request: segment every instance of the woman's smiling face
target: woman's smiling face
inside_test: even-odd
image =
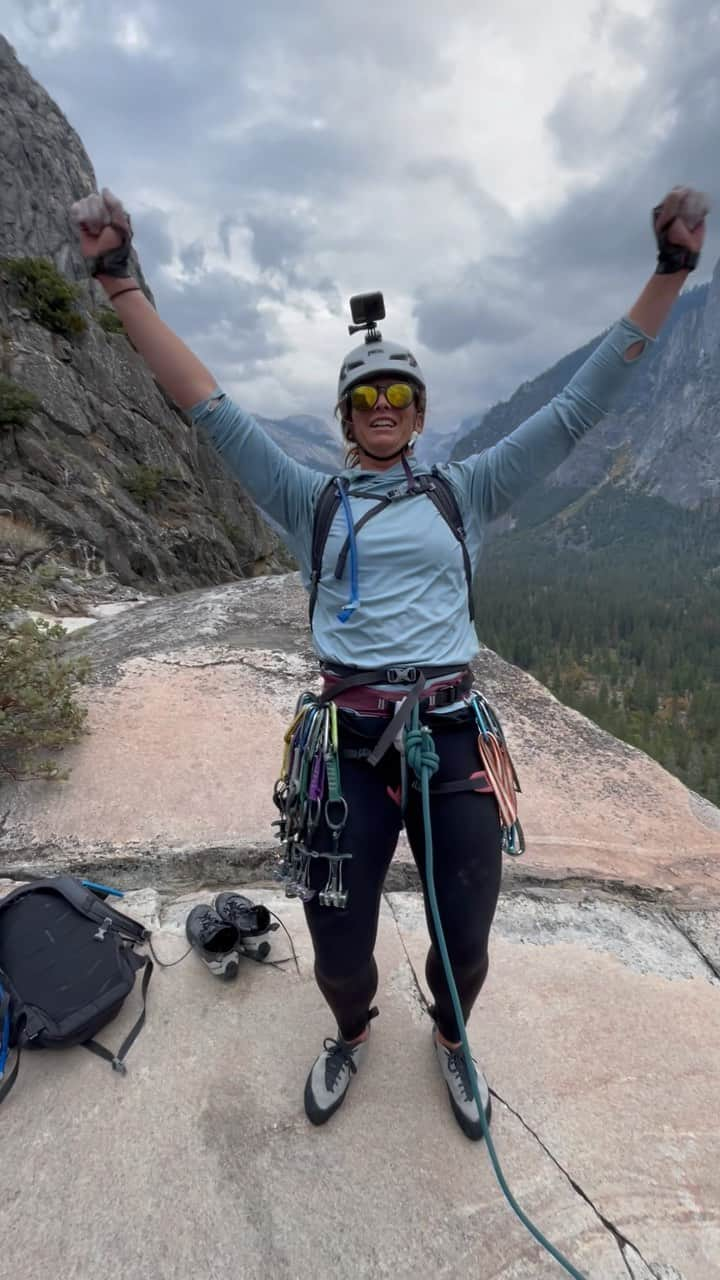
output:
[[[378,378],[362,383],[363,387],[372,387],[379,393],[376,402],[370,408],[361,404],[362,397],[350,395],[350,434],[360,454],[363,468],[371,470],[385,470],[396,463],[400,451],[409,444],[412,435],[421,433],[423,426],[423,413],[418,409],[416,389],[409,384],[400,384],[388,378]],[[402,407],[392,404],[388,396],[388,387],[394,390],[399,386],[407,386],[412,396],[408,404]],[[391,399],[402,398],[390,392]]]

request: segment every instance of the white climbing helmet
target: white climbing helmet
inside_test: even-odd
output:
[[[398,380],[408,379],[425,389],[426,384],[423,373],[414,356],[405,346],[381,338],[376,341],[370,340],[350,351],[344,358],[339,375],[337,400],[341,401],[352,385],[379,374],[397,375]]]

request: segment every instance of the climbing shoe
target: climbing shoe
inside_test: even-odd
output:
[[[280,927],[278,923],[272,922],[268,909],[262,904],[253,904],[249,898],[234,892],[224,892],[217,895],[213,902],[213,908],[219,917],[237,930],[240,948],[245,955],[258,960],[265,960],[270,952],[270,941],[264,936]]]
[[[304,1094],[304,1103],[307,1116],[314,1125],[322,1125],[336,1112],[343,1103],[352,1078],[356,1074],[366,1055],[369,1038],[351,1046],[338,1035],[337,1039],[326,1038],[323,1050],[314,1063],[306,1082]],[[378,1009],[372,1008],[368,1016],[368,1022],[377,1015]]]
[[[475,1141],[481,1140],[484,1136],[482,1124],[473,1094],[469,1073],[462,1047],[454,1050],[449,1049],[440,1042],[435,1027],[433,1033],[433,1041],[442,1076],[445,1082],[453,1112],[459,1125],[468,1138]],[[488,1083],[475,1063],[479,1093],[484,1106],[485,1120],[488,1125],[491,1118],[491,1100]]]
[[[223,920],[211,906],[200,904],[191,910],[186,921],[186,936],[211,973],[227,982],[238,976],[240,940],[235,926]]]

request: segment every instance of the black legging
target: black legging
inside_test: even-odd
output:
[[[345,910],[321,905],[316,896],[304,907],[314,947],[316,980],[337,1021],[341,1036],[350,1041],[363,1032],[378,980],[374,953],[382,888],[403,822],[399,805],[400,757],[394,746],[377,766],[369,765],[365,756],[388,722],[340,713],[340,763],[342,790],[348,805],[348,816],[338,849],[354,856],[343,863],[343,886],[350,892]],[[499,893],[501,874],[501,836],[497,804],[493,794],[465,791],[430,796],[434,855],[434,877],[441,920],[463,1012],[466,1020],[488,972],[488,938]],[[425,909],[431,940],[425,972],[434,1000],[436,1021],[442,1036],[455,1043],[460,1037],[431,920],[425,882],[425,844],[420,792],[411,786],[404,825],[424,889]],[[467,778],[481,769],[477,744],[477,730],[469,716],[457,724],[435,715],[428,718],[441,764],[430,785]],[[322,858],[312,860],[310,886],[321,891],[327,879],[328,862]],[[322,822],[313,842],[315,850],[331,851],[333,840]]]

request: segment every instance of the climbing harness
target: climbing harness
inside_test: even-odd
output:
[[[507,1183],[491,1137],[479,1089],[476,1070],[467,1037],[467,1033],[440,917],[434,881],[433,848],[430,808],[430,779],[439,767],[439,760],[430,728],[419,721],[419,707],[413,709],[410,727],[406,730],[404,750],[409,766],[417,776],[421,788],[425,842],[425,866],[428,895],[433,923],[455,1016],[460,1033],[462,1049],[470,1079],[474,1101],[478,1109],[486,1145],[497,1180],[511,1208],[536,1241],[555,1259],[574,1280],[587,1280],[542,1233],[525,1213],[514,1197]],[[503,745],[502,734],[496,739],[499,724],[480,695],[477,695],[487,728],[488,738],[494,738]],[[519,831],[519,825],[515,819],[514,829]],[[515,848],[514,854],[522,852],[522,848]],[[518,838],[522,841],[521,830]]]
[[[404,688],[371,696],[370,702],[400,705],[368,758],[371,765],[378,762],[394,742],[420,698],[437,706],[450,699],[457,699],[472,677],[470,671],[459,671],[455,666],[382,668],[371,671],[324,666],[326,688],[319,696],[307,691],[299,696],[293,719],[284,736],[284,749],[280,775],[273,790],[273,801],[281,816],[272,823],[283,849],[276,875],[285,885],[285,895],[307,902],[317,896],[321,905],[344,909],[348,902],[348,892],[343,883],[343,868],[353,854],[339,847],[349,811],[341,787],[337,700],[345,694],[374,695],[371,686],[379,684],[398,685],[413,681],[411,689]],[[310,887],[310,867],[320,858],[328,862],[327,882],[320,892]],[[313,843],[322,817],[332,836],[332,850],[318,852]],[[425,691],[426,678],[437,679],[449,677],[443,688]]]
[[[500,722],[484,696],[472,687],[472,671],[454,666],[413,666],[366,670],[324,665],[325,688],[320,695],[305,691],[298,700],[293,719],[285,734],[281,770],[273,792],[273,801],[281,816],[272,823],[283,849],[276,875],[285,885],[286,895],[307,902],[317,896],[321,905],[346,908],[349,894],[343,884],[343,866],[353,854],[339,848],[349,809],[341,788],[337,703],[345,699],[359,714],[375,714],[395,710],[366,759],[375,766],[394,744],[401,755],[401,812],[406,810],[409,784],[404,751],[403,731],[421,702],[429,712],[462,701],[471,710],[478,727],[478,750],[483,769],[467,778],[434,786],[434,794],[466,790],[494,792],[498,805],[504,852],[519,857],[525,847],[515,799],[520,787]],[[310,884],[312,862],[325,858],[328,863],[327,884],[319,893]],[[332,850],[320,851],[313,847],[322,816],[332,836]]]

